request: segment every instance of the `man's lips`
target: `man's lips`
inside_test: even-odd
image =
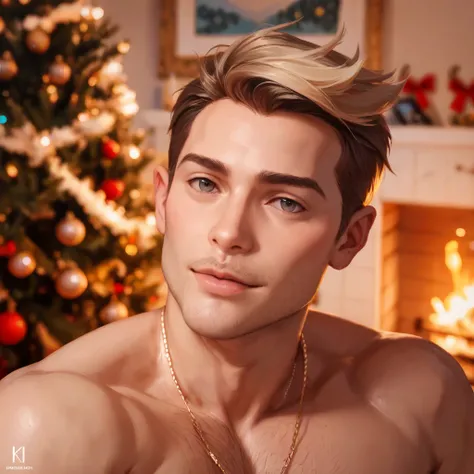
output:
[[[237,283],[241,285],[244,285],[251,288],[259,286],[260,285],[251,284],[235,275],[231,273],[227,272],[221,272],[216,270],[210,269],[191,269],[195,273],[212,276],[218,279]]]

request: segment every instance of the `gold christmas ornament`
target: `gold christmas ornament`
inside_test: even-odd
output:
[[[67,246],[75,246],[80,244],[84,240],[86,233],[86,229],[84,224],[71,213],[68,213],[65,218],[58,223],[56,227],[55,232],[58,241]]]
[[[103,324],[107,324],[123,319],[128,318],[129,314],[127,306],[115,297],[113,297],[109,303],[103,308],[99,315],[100,319]]]
[[[11,54],[9,51],[5,51],[2,56],[0,60],[0,80],[5,81],[11,80],[18,72],[18,67]]]
[[[38,27],[28,33],[26,37],[26,44],[29,50],[37,54],[42,54],[47,51],[49,47],[51,42],[50,37],[44,30]]]
[[[138,252],[138,249],[136,245],[130,243],[125,246],[125,253],[130,256],[136,256]]]
[[[13,163],[7,163],[5,167],[5,170],[7,174],[10,178],[15,178],[17,177],[19,172],[17,166]]]
[[[65,270],[57,277],[55,286],[58,294],[66,299],[74,299],[82,295],[87,288],[88,284],[88,281],[86,276],[82,270],[78,268],[69,268]]]
[[[64,62],[62,56],[57,56],[54,63],[50,66],[49,71],[49,77],[52,84],[59,85],[63,85],[67,83],[71,77],[72,72],[71,68],[68,64]]]
[[[8,268],[9,272],[17,278],[25,278],[33,273],[36,267],[36,260],[30,252],[26,251],[23,251],[18,253],[9,259],[8,264]]]

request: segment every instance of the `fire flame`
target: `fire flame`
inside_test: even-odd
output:
[[[474,280],[466,269],[463,269],[462,259],[459,252],[459,246],[457,241],[453,240],[447,243],[445,247],[445,263],[451,274],[453,285],[453,289],[443,302],[438,296],[431,299],[431,304],[434,310],[429,319],[432,325],[462,336],[467,334],[474,335]],[[452,354],[467,353],[471,354],[474,350],[472,347],[464,338],[453,335],[447,336],[437,336],[433,338],[440,345]]]
[[[431,303],[435,312],[430,316],[430,320],[434,325],[466,329],[474,331],[474,321],[472,321],[472,314],[474,310],[474,281],[470,277],[469,272],[462,267],[462,260],[458,250],[458,242],[453,240],[446,244],[445,249],[445,263],[451,274],[453,283],[453,291],[445,298],[444,303],[440,298],[436,297],[431,299]]]

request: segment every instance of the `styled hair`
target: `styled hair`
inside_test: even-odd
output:
[[[247,106],[258,113],[266,115],[276,112],[285,111],[317,117],[332,126],[338,135],[342,146],[342,153],[335,170],[338,184],[342,198],[342,214],[340,233],[344,230],[354,212],[370,202],[386,168],[392,171],[388,159],[391,142],[391,135],[383,115],[396,100],[403,87],[404,80],[396,78],[394,72],[386,73],[365,69],[358,48],[352,59],[334,50],[342,41],[344,29],[325,45],[317,45],[281,31],[292,22],[260,30],[240,38],[230,45],[218,45],[200,60],[199,77],[189,82],[181,91],[173,108],[170,126],[169,169],[171,184],[177,161],[195,118],[206,106],[221,99],[227,98]]]

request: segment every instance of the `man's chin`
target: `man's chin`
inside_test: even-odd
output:
[[[244,327],[244,322],[242,319],[242,311],[230,311],[223,309],[195,309],[191,312],[183,311],[183,319],[187,326],[195,333],[204,338],[214,340],[226,340],[235,339],[243,336],[248,332],[248,328]]]

